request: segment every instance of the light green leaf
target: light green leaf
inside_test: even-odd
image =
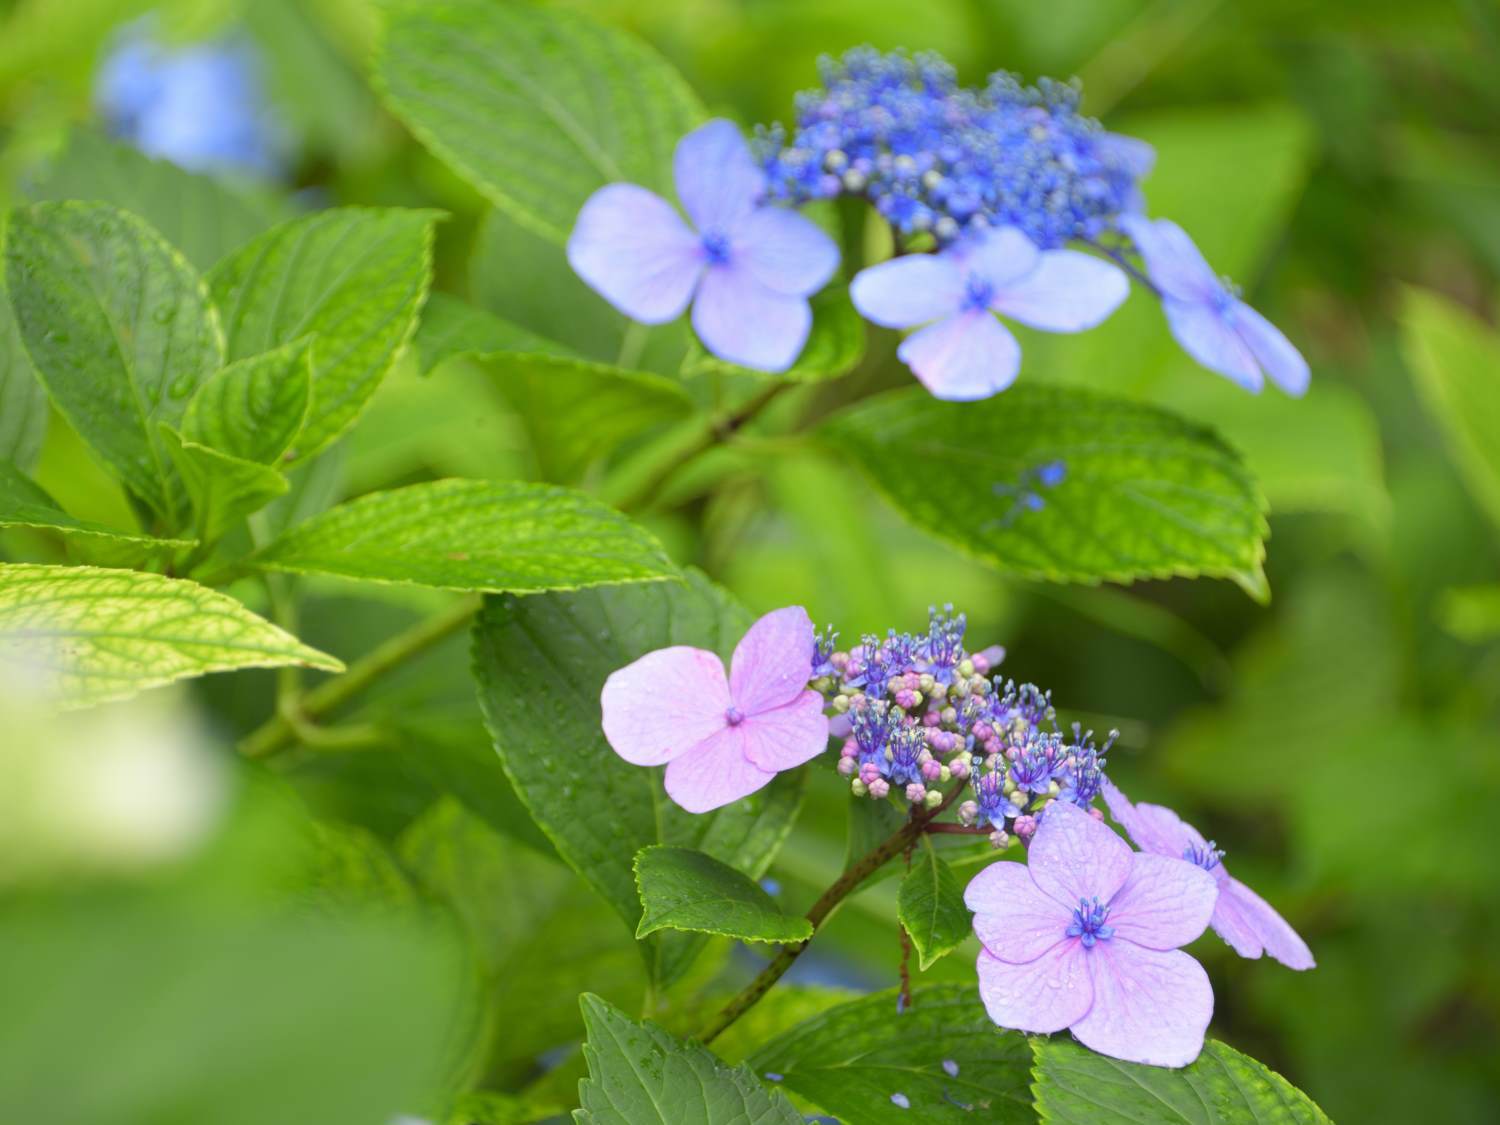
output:
[[[196,532],[202,542],[213,543],[237,522],[288,491],[288,483],[285,477],[268,466],[225,454],[202,444],[186,440],[170,427],[163,427],[165,439],[191,504]]]
[[[1410,287],[1406,292],[1402,312],[1403,350],[1425,405],[1441,428],[1468,487],[1482,509],[1500,527],[1500,335],[1449,298]]]
[[[623,443],[657,426],[683,419],[693,412],[693,402],[681,386],[662,376],[586,361],[544,355],[502,354],[486,357],[480,365],[494,376],[496,384],[528,431],[539,471],[546,479],[566,483],[576,482],[593,464]]]
[[[121,531],[93,521],[76,519],[68,514],[38,485],[9,463],[0,461],[0,526],[22,526],[56,531],[71,540],[75,540],[94,557],[104,556],[121,566],[139,562],[153,552],[163,553],[193,546],[193,540],[163,540],[133,532]]]
[[[1036,1058],[1034,1089],[1041,1122],[1057,1125],[1134,1125],[1142,1121],[1173,1125],[1324,1125],[1330,1121],[1306,1095],[1264,1065],[1214,1040],[1207,1040],[1197,1061],[1185,1068],[1173,1069],[1136,1064],[1098,1054],[1062,1036],[1033,1040]]]
[[[638,584],[599,590],[488,599],[475,625],[475,667],[481,705],[502,764],[524,804],[562,857],[621,915],[633,935],[642,915],[631,863],[645,845],[665,844],[698,849],[757,879],[763,875],[790,827],[801,800],[802,771],[790,771],[754,795],[707,815],[690,815],[669,800],[661,784],[661,771],[631,766],[611,750],[601,730],[600,692],[607,675],[652,650],[676,644],[694,645],[727,656],[752,621],[745,610],[697,572],[688,571],[685,583]],[[669,982],[683,971],[706,939],[698,935],[662,933],[649,938],[644,949],[657,980]]]
[[[254,557],[254,564],[267,569],[326,574],[377,582],[411,584],[458,590],[530,592],[670,578],[676,571],[655,539],[633,522],[580,492],[552,486],[515,482],[443,480],[363,496],[297,525]]]
[[[746,1066],[730,1067],[698,1043],[680,1041],[652,1024],[638,1024],[596,996],[586,993],[580,1000],[588,1036],[583,1049],[590,1075],[578,1086],[582,1107],[573,1116],[580,1125],[798,1125],[803,1119],[780,1091],[768,1090]]]
[[[240,668],[300,665],[335,672],[344,670],[340,661],[308,647],[227,596],[188,581],[144,572],[25,564],[0,564],[0,663],[11,665],[10,675],[42,676],[64,706],[77,707],[130,696],[144,689],[203,674]]]
[[[313,334],[311,404],[294,456],[307,459],[342,433],[353,421],[413,335],[430,280],[434,211],[339,207],[276,226],[218,264],[208,277],[214,298],[222,312],[230,360],[242,360]]]
[[[644,912],[635,934],[640,939],[663,928],[720,935],[744,941],[787,943],[804,941],[812,937],[812,928],[805,918],[785,914],[767,892],[741,872],[704,853],[686,848],[655,845],[644,848],[635,856],[635,876]]]
[[[558,242],[564,241],[582,204],[595,189],[609,182],[629,181],[670,195],[670,162],[675,143],[703,116],[697,100],[675,70],[649,47],[630,36],[567,11],[514,2],[398,0],[391,5],[375,68],[388,105],[422,142],[491,200],[530,228]]]
[[[971,933],[971,916],[963,898],[964,885],[937,853],[930,839],[926,836],[911,858],[911,865],[900,886],[898,898],[898,919],[906,930],[919,956],[920,969],[925,971],[940,958],[961,944]]]
[[[219,323],[202,282],[185,260],[140,218],[104,204],[65,202],[37,204],[13,211],[6,248],[7,281],[20,334],[42,380],[59,410],[121,480],[159,515],[172,521],[179,506],[180,491],[158,428],[161,423],[177,426],[193,392],[223,362],[224,346]]]
[[[501,352],[517,352],[539,355],[571,356],[577,354],[565,346],[446,293],[436,292],[429,295],[413,344],[422,374],[427,374],[452,359],[464,356],[481,356]]]
[[[732,364],[713,355],[695,340],[683,362],[683,376],[694,377],[707,373],[750,375],[763,380],[768,378],[802,382],[830,380],[846,374],[856,366],[864,353],[866,341],[865,323],[853,306],[846,285],[837,281],[812,298],[813,322],[807,342],[795,362],[787,371],[773,375]]]
[[[182,434],[186,439],[239,459],[267,465],[276,462],[294,441],[306,418],[311,395],[310,340],[303,340],[230,364],[211,376],[190,400],[183,421]]]
[[[1444,628],[1452,635],[1469,643],[1478,644],[1500,636],[1500,585],[1453,587],[1444,592],[1438,610],[1439,618]]]
[[[269,196],[231,186],[208,175],[188,171],[169,161],[152,159],[131,146],[107,139],[85,128],[71,132],[66,147],[36,179],[23,185],[23,192],[31,201],[87,200],[104,202],[144,218],[199,270],[207,270],[228,253],[287,216],[288,207]]]
[[[830,1009],[772,1040],[748,1060],[757,1073],[779,1073],[782,1084],[842,1120],[881,1125],[885,1123],[952,1125],[981,1121],[1012,1125],[1028,1125],[1036,1120],[1027,1086],[1033,1056],[1025,1036],[997,1028],[988,1017],[972,983],[961,985],[937,985],[914,988],[910,1007],[898,1014],[895,990],[873,994]],[[906,1110],[890,1101],[893,1094],[902,1094],[911,1106]],[[957,1074],[949,1074],[944,1063],[956,1064]]]
[[[832,419],[824,431],[835,446],[850,454],[900,512],[917,526],[1007,573],[1038,580],[1094,582],[1204,575],[1230,577],[1258,600],[1270,596],[1262,568],[1267,527],[1264,500],[1239,456],[1210,431],[1157,408],[1074,389],[1022,384],[983,402],[953,403],[932,399],[922,387],[893,393],[859,404]],[[1053,462],[1063,465],[1065,479],[1050,488],[1040,483],[1035,474]]]
[[[486,1051],[486,1069],[523,1079],[539,1054],[581,1038],[581,1014],[567,999],[583,991],[598,992],[625,1006],[638,1007],[647,981],[635,943],[614,921],[609,907],[563,865],[503,836],[451,798],[439,801],[401,835],[398,853],[424,891],[456,913],[473,944],[482,973],[489,1023],[495,1030]]]

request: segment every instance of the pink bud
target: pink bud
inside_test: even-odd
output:
[[[905,688],[912,691],[918,691],[921,687],[921,677],[919,673],[913,672],[908,672],[904,674],[903,683]]]
[[[924,778],[929,782],[939,780],[943,768],[941,763],[937,759],[930,758],[922,763],[921,771]]]
[[[841,757],[836,767],[839,774],[846,777],[855,773],[857,766],[854,758],[850,757]]]
[[[918,701],[918,695],[912,690],[903,688],[895,693],[895,703],[904,709],[909,710],[915,707]]]
[[[957,810],[958,820],[965,825],[971,825],[976,821],[979,809],[975,801],[969,800],[962,803]]]
[[[923,724],[929,727],[933,727],[938,726],[941,722],[941,717],[939,713],[935,711],[929,710],[923,714],[922,719]]]
[[[1024,840],[1030,839],[1035,833],[1037,826],[1035,818],[1030,815],[1023,815],[1016,818],[1013,826],[1016,835]]]
[[[865,784],[870,785],[880,778],[880,772],[878,766],[872,762],[866,762],[859,768],[859,777]]]
[[[845,741],[841,747],[840,756],[845,759],[857,757],[859,750],[858,744],[855,739],[850,738]]]
[[[994,733],[993,729],[988,722],[982,721],[975,723],[973,728],[973,732],[976,738],[982,742],[987,742],[994,738]]]
[[[1003,849],[1007,847],[1010,841],[1007,833],[1002,830],[996,830],[990,834],[989,839],[993,847],[997,849]]]
[[[983,652],[973,654],[970,658],[976,674],[982,676],[987,674],[990,669],[990,662]]]
[[[868,783],[869,795],[873,798],[879,800],[885,799],[889,793],[889,784],[885,779],[877,777],[875,780]]]
[[[918,782],[914,782],[907,785],[905,791],[906,796],[909,801],[914,804],[918,804],[925,800],[926,794],[925,786]]]
[[[963,780],[967,779],[970,773],[970,767],[968,759],[966,755],[961,755],[949,764],[950,773],[952,777],[958,780]]]

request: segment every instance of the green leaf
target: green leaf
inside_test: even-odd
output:
[[[13,211],[6,248],[7,280],[20,335],[56,406],[117,476],[161,517],[174,520],[180,494],[158,426],[178,424],[193,392],[223,361],[225,343],[202,281],[179,253],[141,219],[104,204],[65,202],[37,204]]]
[[[313,334],[311,403],[294,456],[308,459],[341,434],[353,421],[413,335],[430,280],[434,211],[395,209],[339,208],[293,220],[266,232],[216,266],[208,277],[214,298],[223,314],[229,360],[242,360]]]
[[[1449,298],[1410,287],[1406,292],[1402,312],[1403,350],[1425,405],[1442,430],[1465,481],[1481,508],[1500,526],[1500,366],[1500,335]]]
[[[336,672],[344,670],[340,661],[308,647],[227,596],[186,580],[133,571],[23,564],[0,564],[0,663],[12,665],[11,675],[43,675],[64,705],[77,707],[130,696],[147,688],[208,673],[242,668],[298,665]]]
[[[294,527],[254,557],[254,564],[267,569],[333,575],[363,580],[463,590],[530,592],[670,578],[676,571],[655,539],[633,522],[580,492],[558,487],[517,482],[443,480],[362,496]]]
[[[441,800],[401,834],[399,856],[428,895],[452,909],[473,943],[482,972],[492,1034],[485,1067],[522,1078],[530,1072],[538,1055],[582,1037],[580,1013],[567,999],[583,991],[598,992],[625,1006],[639,1006],[647,980],[633,940],[614,923],[610,909],[564,866],[501,835],[451,798]]]
[[[426,375],[450,360],[464,356],[476,357],[501,352],[517,352],[539,355],[571,356],[576,353],[565,346],[446,293],[432,292],[424,308],[420,324],[413,342],[421,372]]]
[[[844,866],[846,870],[891,836],[905,820],[906,812],[892,799],[878,800],[850,795],[849,799]]]
[[[813,322],[807,342],[794,364],[787,371],[770,376],[763,372],[741,367],[714,356],[695,340],[683,363],[682,374],[692,378],[707,373],[750,375],[763,380],[769,378],[801,382],[830,380],[846,374],[856,366],[864,353],[866,342],[866,324],[853,306],[845,284],[836,282],[812,298]]]
[[[121,531],[93,521],[76,519],[64,511],[47,492],[11,464],[0,460],[0,526],[21,526],[56,531],[71,540],[76,540],[96,556],[101,554],[121,566],[140,561],[153,552],[168,552],[193,546],[195,541],[157,539],[143,534]]]
[[[870,399],[834,417],[824,431],[833,444],[852,456],[899,511],[919,527],[1005,572],[1030,579],[1091,582],[1204,575],[1230,577],[1258,600],[1269,596],[1262,567],[1267,528],[1264,499],[1239,456],[1210,431],[1158,408],[1075,389],[1022,384],[983,402],[953,403],[936,400],[919,387]],[[1066,477],[1054,487],[1043,487],[1034,477],[1043,466],[1061,461]],[[1039,510],[1026,504],[1027,495],[1042,501]]]
[[[532,354],[503,354],[486,357],[481,366],[493,375],[500,390],[527,429],[539,471],[545,479],[568,483],[577,481],[589,467],[624,442],[658,426],[685,418],[693,412],[693,402],[681,386],[662,376],[583,360]]]
[[[703,117],[698,101],[676,71],[649,47],[626,34],[565,11],[512,2],[403,0],[392,5],[375,65],[388,106],[422,142],[498,206],[541,235],[563,242],[587,196],[605,183],[627,181],[670,195],[670,164],[675,143]]]
[[[226,454],[202,444],[186,440],[170,427],[163,427],[165,438],[193,510],[194,527],[201,541],[212,544],[240,520],[287,492],[289,486],[285,477],[270,467]]]
[[[637,584],[599,590],[487,599],[475,626],[475,670],[486,721],[502,763],[522,801],[563,858],[621,915],[633,935],[642,916],[631,860],[640,849],[654,843],[695,848],[755,878],[762,877],[789,830],[801,800],[802,771],[789,771],[760,792],[708,815],[690,815],[670,801],[661,785],[661,771],[631,766],[612,751],[602,734],[599,698],[606,676],[650,651],[676,644],[692,645],[727,655],[751,622],[750,614],[696,571],[688,571],[684,583]],[[705,939],[700,936],[662,933],[650,938],[646,950],[656,979],[668,982],[683,971]]]
[[[48,403],[46,394],[36,376],[15,322],[5,285],[4,270],[0,268],[0,462],[8,462],[22,468],[30,468],[41,450],[48,420]],[[0,246],[3,246],[7,216],[0,214]]]
[[[587,1032],[584,1052],[590,1075],[578,1086],[582,1108],[573,1115],[580,1125],[798,1125],[803,1119],[780,1091],[767,1090],[747,1066],[730,1067],[697,1043],[680,1041],[652,1024],[638,1024],[596,996],[586,993],[580,1000]]]
[[[960,945],[971,933],[970,913],[963,898],[964,886],[938,854],[929,837],[923,837],[921,845],[912,857],[911,866],[903,879],[898,896],[898,919],[907,932],[919,956],[920,969],[925,971],[940,958]]]
[[[1058,1125],[1132,1125],[1144,1121],[1172,1125],[1325,1125],[1330,1121],[1306,1095],[1264,1065],[1214,1040],[1207,1040],[1197,1061],[1183,1069],[1171,1069],[1131,1063],[1100,1055],[1062,1036],[1033,1040],[1036,1058],[1034,1089],[1041,1121]]]
[[[884,991],[835,1007],[801,1024],[767,1044],[748,1061],[758,1074],[779,1074],[783,1085],[841,1119],[876,1125],[917,1121],[942,1125],[981,1121],[1015,1125],[1036,1122],[1027,1088],[1033,1056],[1025,1036],[998,1029],[988,1017],[972,984],[923,986],[913,990],[911,1006],[898,1015],[896,991]],[[893,1094],[902,1094],[911,1106],[904,1110],[890,1100]],[[957,1073],[951,1076],[943,1064],[957,1064]]]
[[[287,207],[270,197],[231,186],[208,175],[188,171],[169,161],[152,159],[131,146],[107,139],[84,128],[70,134],[66,147],[35,180],[24,185],[24,193],[31,201],[84,200],[101,201],[143,217],[199,270],[207,270],[229,252],[286,217]]]
[[[790,943],[805,941],[812,936],[812,928],[805,918],[785,914],[767,892],[741,872],[704,853],[686,848],[655,845],[644,848],[635,856],[634,870],[644,912],[635,934],[640,939],[663,928],[727,936],[743,941]]]
[[[229,364],[208,379],[189,402],[183,421],[182,434],[186,439],[235,458],[267,465],[275,463],[294,441],[306,417],[311,396],[310,340],[304,340]]]
[[[1500,585],[1453,587],[1444,592],[1438,610],[1439,618],[1445,630],[1458,639],[1474,644],[1479,644],[1500,636]]]

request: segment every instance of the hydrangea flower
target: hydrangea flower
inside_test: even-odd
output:
[[[674,646],[649,653],[607,678],[601,695],[604,734],[614,751],[630,763],[647,767],[666,764],[665,787],[669,796],[687,812],[704,813],[740,799],[767,785],[779,771],[791,769],[815,757],[827,747],[828,727],[822,695],[808,688],[814,648],[814,626],[803,607],[790,607],[770,612],[755,623],[735,649],[728,678],[718,655],[691,646]]]
[[[1218,897],[1209,925],[1242,957],[1254,959],[1266,954],[1293,969],[1306,970],[1316,966],[1308,945],[1272,907],[1242,883],[1230,876],[1222,862],[1223,853],[1170,809],[1152,804],[1132,804],[1116,786],[1105,780],[1102,791],[1111,814],[1140,848],[1151,853],[1183,858],[1208,871],[1218,886]]]
[[[786,208],[765,203],[767,178],[735,124],[716,118],[682,138],[674,154],[675,190],[693,225],[685,223],[670,203],[639,185],[615,182],[597,190],[584,205],[567,244],[568,261],[579,276],[625,315],[645,324],[659,324],[678,318],[692,301],[692,325],[705,347],[723,360],[768,371],[785,371],[801,352],[812,324],[808,298],[832,278],[840,258],[834,241],[811,221]]]
[[[851,283],[851,298],[864,318],[886,327],[905,328],[927,325],[903,340],[897,354],[936,397],[959,401],[985,398],[1008,387],[1020,370],[1020,347],[1015,338],[992,314],[1000,313],[1032,327],[1053,332],[1077,332],[1095,326],[1113,312],[1129,293],[1126,274],[1108,262],[1074,250],[1041,250],[1017,227],[982,230],[941,253],[900,256],[861,271]]]
[[[1059,801],[1048,808],[1031,841],[1027,864],[999,861],[982,870],[967,886],[964,900],[975,914],[974,929],[983,946],[978,958],[981,997],[992,1020],[999,1026],[1041,1034],[1069,1029],[1080,1042],[1098,1052],[1134,1062],[1175,1067],[1188,1066],[1200,1052],[1213,1007],[1211,986],[1200,964],[1178,948],[1202,934],[1218,897],[1215,881],[1204,869],[1176,858],[1132,851],[1115,833],[1084,810]]]
[[[1165,219],[1152,220],[1134,214],[1122,217],[1121,224],[1145,262],[1149,278],[1159,291],[1163,310],[1173,335],[1193,359],[1253,392],[1259,392],[1267,376],[1288,394],[1300,396],[1307,390],[1311,373],[1305,360],[1283,333],[1243,301],[1216,275],[1188,236],[1177,224]]]
[[[172,49],[156,40],[150,19],[130,25],[100,68],[95,84],[95,101],[108,131],[151,156],[163,158],[193,171],[242,173],[269,178],[281,172],[284,137],[263,89],[259,58],[249,41],[231,38]]]

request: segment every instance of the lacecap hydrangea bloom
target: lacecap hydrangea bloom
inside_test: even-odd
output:
[[[937,398],[980,399],[1008,387],[1021,368],[1020,347],[995,314],[1047,331],[1078,332],[1100,323],[1122,302],[1132,275],[1161,300],[1172,332],[1196,361],[1255,391],[1266,377],[1296,395],[1307,388],[1307,366],[1291,343],[1214,276],[1180,228],[1147,220],[1142,185],[1155,160],[1146,143],[1108,131],[1081,111],[1078,87],[1045,79],[1031,87],[1000,71],[981,89],[964,89],[941,57],[859,48],[820,63],[822,87],[798,94],[794,127],[761,127],[754,150],[763,173],[746,213],[787,216],[788,209],[843,196],[865,199],[891,227],[898,256],[856,274],[850,292],[859,313],[880,326],[917,329],[898,354]],[[698,222],[699,249],[662,200],[656,210],[608,185],[585,205],[579,224],[595,254],[574,267],[597,290],[638,321],[658,323],[684,311],[696,277],[687,259],[716,262],[722,229]],[[807,338],[801,317],[769,305],[753,287],[715,284],[716,296],[739,313],[693,314],[704,347],[723,358],[768,370],[785,369]],[[701,179],[752,186],[727,122],[714,122],[724,142],[679,148],[676,169],[679,196],[693,215],[686,166],[697,160]],[[807,266],[766,284],[785,296],[808,297],[832,277],[832,263],[824,276]],[[812,260],[809,239],[788,256],[783,220],[777,220],[777,241],[761,254],[779,262]],[[735,242],[740,257],[754,257],[757,232],[747,228]],[[636,304],[624,291],[659,285],[660,301]],[[618,206],[601,211],[601,196]],[[626,234],[640,220],[639,237]]]
[[[1221,868],[1221,851],[1165,809],[1129,803],[1104,774],[1114,733],[1100,742],[1080,725],[1060,726],[1050,693],[995,673],[1005,654],[997,645],[971,652],[965,615],[948,606],[931,609],[925,632],[868,634],[844,649],[831,629],[817,633],[801,606],[777,610],[758,620],[737,647],[728,677],[713,653],[680,645],[647,654],[608,677],[602,694],[603,730],[614,752],[638,766],[664,765],[667,795],[691,812],[706,812],[744,797],[838,743],[835,768],[856,798],[895,803],[921,830],[975,836],[995,850],[1026,854],[1026,863],[998,862],[977,874],[965,895],[982,948],[978,964],[978,990],[996,1025],[1040,1034],[1068,1030],[1094,1050],[1132,1061],[1182,1067],[1197,1057],[1212,1010],[1212,994],[1201,966],[1181,949],[1211,925],[1244,957],[1266,952],[1296,969],[1312,966],[1308,948],[1276,912]],[[1138,853],[1105,824],[1100,798],[1141,849]]]
[[[170,46],[156,37],[153,20],[147,19],[126,26],[101,66],[95,81],[95,104],[108,132],[148,155],[168,160],[192,171],[237,173],[264,178],[276,177],[282,171],[285,136],[264,88],[260,56],[250,41],[236,36],[183,46]]]

